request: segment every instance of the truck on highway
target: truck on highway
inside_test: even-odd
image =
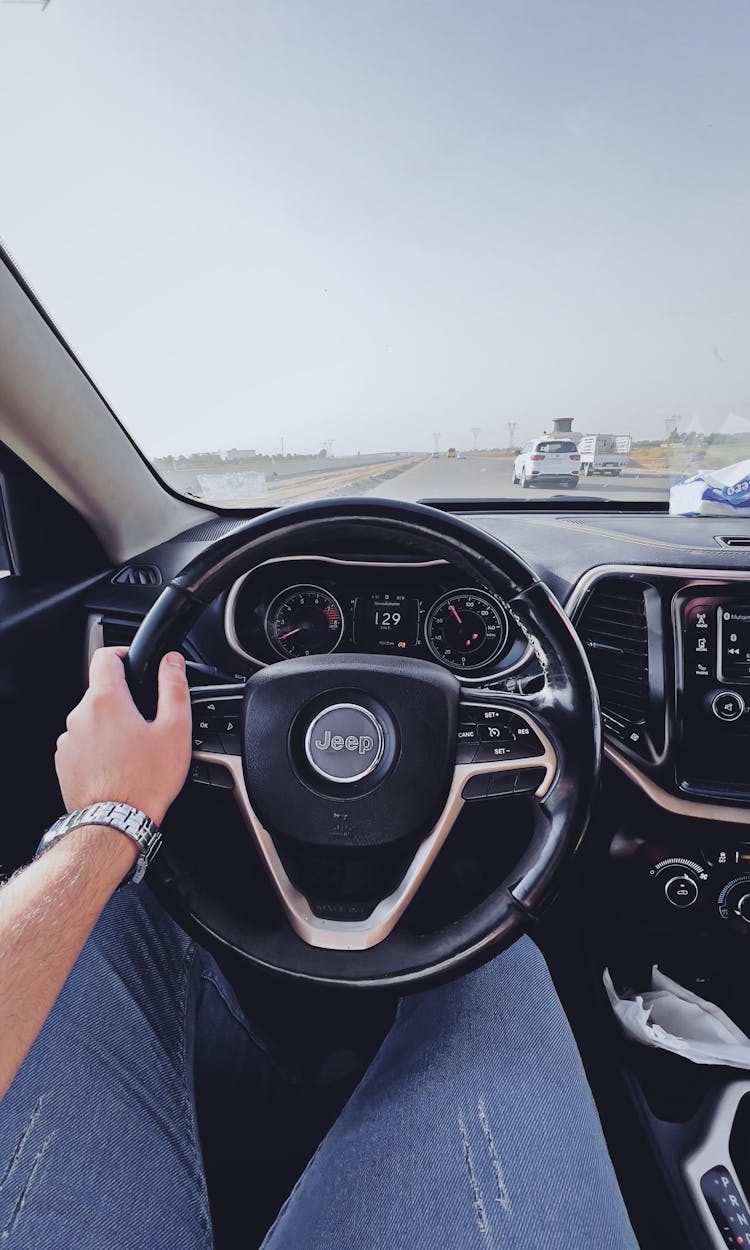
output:
[[[630,434],[597,434],[582,437],[578,443],[578,451],[580,455],[582,475],[588,476],[596,474],[618,476],[628,466],[631,438]]]

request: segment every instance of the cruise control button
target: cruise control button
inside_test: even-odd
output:
[[[484,742],[513,741],[513,733],[506,725],[494,724],[480,724],[478,727],[478,733],[480,742]]]
[[[472,718],[480,725],[485,724],[496,724],[507,723],[509,714],[505,709],[501,709],[488,707],[477,707],[471,709]]]
[[[463,722],[458,726],[457,739],[460,743],[465,741],[476,742],[478,738],[478,728],[476,724]]]
[[[490,743],[481,745],[475,749],[473,763],[489,762],[500,760],[518,758],[524,755],[524,751],[518,749],[515,743],[510,742]]]

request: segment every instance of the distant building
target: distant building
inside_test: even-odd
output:
[[[256,449],[242,449],[232,448],[225,451],[221,452],[221,459],[226,462],[236,462],[255,459],[257,455]]]

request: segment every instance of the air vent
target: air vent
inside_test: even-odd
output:
[[[714,540],[720,547],[729,548],[750,548],[750,535],[737,535],[721,536],[715,535]]]
[[[101,628],[101,635],[96,644],[108,647],[119,646],[130,647],[141,621],[119,617],[107,616],[102,616],[98,618],[93,618],[94,622],[98,621]],[[184,643],[177,648],[187,660],[195,660],[196,656],[189,644]]]
[[[126,567],[117,573],[112,579],[113,584],[154,587],[162,584],[162,576],[160,571],[155,565],[132,565]]]
[[[138,627],[138,623],[109,617],[101,617],[102,643],[105,647],[124,646],[129,646],[132,642]]]
[[[663,695],[663,674],[650,650],[650,638],[658,638],[660,631],[660,599],[654,587],[630,578],[607,578],[596,584],[575,626],[587,653],[599,694],[604,728],[643,755],[649,742],[654,747],[663,740],[663,731],[659,725],[659,709]]]

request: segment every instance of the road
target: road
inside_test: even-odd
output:
[[[582,480],[574,491],[563,486],[522,488],[511,484],[511,460],[493,457],[468,457],[462,460],[443,457],[439,459],[427,458],[405,472],[365,493],[408,501],[445,498],[517,499],[525,501],[533,508],[535,500],[555,496],[572,501],[586,497],[594,497],[614,501],[664,501],[668,496],[670,481],[669,475],[652,471],[629,469],[617,478],[597,476]]]

